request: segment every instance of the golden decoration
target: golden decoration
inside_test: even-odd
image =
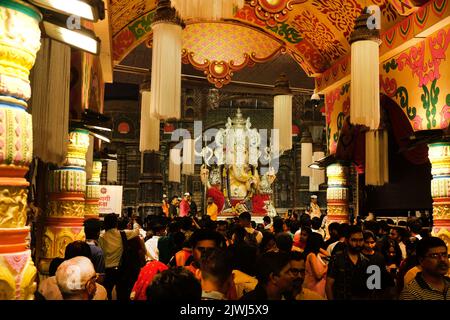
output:
[[[442,203],[434,202],[433,205],[433,216],[434,220],[450,220],[450,203]]]
[[[84,217],[84,209],[85,203],[81,201],[50,201],[48,207],[47,216],[54,217]]]
[[[25,227],[27,219],[27,189],[16,187],[7,187],[0,190],[0,228],[21,228]]]

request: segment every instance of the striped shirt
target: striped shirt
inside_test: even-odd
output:
[[[444,291],[437,290],[427,283],[422,276],[422,272],[418,272],[414,280],[413,280],[405,287],[400,295],[400,300],[450,300],[450,278],[444,276],[445,286]]]

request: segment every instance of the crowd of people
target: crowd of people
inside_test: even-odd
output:
[[[446,243],[438,237],[432,237],[419,218],[412,218],[398,225],[391,220],[358,220],[353,224],[333,222],[324,227],[323,218],[305,213],[299,216],[295,213],[287,218],[265,216],[262,224],[255,224],[249,212],[242,212],[239,216],[226,220],[214,221],[209,214],[201,218],[186,214],[150,216],[143,221],[138,217],[119,217],[114,214],[106,215],[103,222],[96,220],[85,220],[86,241],[75,241],[67,246],[64,258],[54,259],[50,266],[49,277],[39,284],[36,299],[150,300],[154,301],[175,300],[195,301],[208,300],[376,300],[384,299],[425,300],[447,300],[450,292],[449,263]]]

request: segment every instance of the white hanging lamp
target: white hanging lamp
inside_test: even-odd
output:
[[[140,134],[140,152],[144,152],[159,151],[160,137],[160,120],[157,118],[150,115],[150,109],[151,93],[149,89],[149,85],[148,83],[141,86],[141,111]]]
[[[313,160],[313,141],[312,136],[309,130],[306,128],[307,129],[302,132],[301,145],[301,176],[307,177],[311,177],[312,173],[311,170],[313,170],[309,167]]]
[[[153,36],[152,58],[151,81],[151,100],[150,107],[152,116],[159,119],[181,119],[181,113],[180,107],[181,101],[181,68],[182,38],[182,30],[185,25],[168,0],[159,0],[156,11],[155,17],[152,24]]]
[[[387,130],[370,130],[365,133],[365,139],[366,143],[365,152],[365,185],[381,186],[389,182],[389,168],[388,145],[388,134]]]
[[[171,149],[169,155],[169,182],[173,182],[180,183],[181,181],[181,154],[180,149]]]
[[[292,92],[289,87],[289,81],[287,78],[286,74],[281,74],[275,83],[275,87],[274,92],[275,92],[274,101],[274,129],[279,131],[279,149],[281,155],[284,152],[292,149],[292,101],[293,97]]]
[[[380,34],[378,29],[369,29],[369,23],[371,14],[367,13],[367,7],[355,22],[355,27],[350,39],[351,47],[351,89],[350,120],[352,124],[366,126],[373,130],[378,129],[380,122],[380,103],[379,80],[379,56]]]
[[[183,142],[183,157],[182,174],[187,175],[194,175],[195,171],[195,141],[192,139],[184,139]]]

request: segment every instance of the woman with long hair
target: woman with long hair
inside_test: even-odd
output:
[[[328,268],[327,263],[322,259],[321,248],[324,242],[322,237],[319,233],[312,232],[307,239],[306,246],[304,252],[306,258],[305,273],[305,278],[304,282],[303,287],[311,290],[326,298],[325,285],[326,287],[326,276]]]

